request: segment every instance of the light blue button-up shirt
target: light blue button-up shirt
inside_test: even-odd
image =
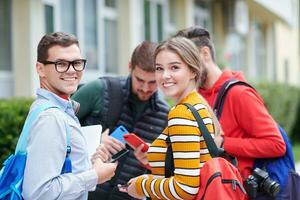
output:
[[[45,200],[64,199],[62,200],[70,199],[87,200],[88,191],[93,190],[96,186],[98,177],[94,169],[91,168],[91,164],[88,158],[87,145],[83,135],[79,121],[75,115],[74,110],[70,101],[61,98],[53,93],[43,89],[37,89],[37,98],[31,107],[30,112],[39,106],[45,103],[58,106],[61,109],[52,108],[42,112],[32,126],[30,132],[27,148],[27,158],[23,184],[23,195],[24,199],[32,200],[39,199]],[[66,126],[70,126],[70,131],[71,151],[70,156],[72,163],[72,173],[60,174],[63,166],[66,154]]]

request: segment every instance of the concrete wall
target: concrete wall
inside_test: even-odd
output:
[[[42,4],[40,0],[13,0],[12,7],[12,35],[13,33],[12,40],[13,69],[14,75],[14,86],[15,96],[34,96],[35,90],[39,86],[37,74],[35,70],[36,56],[36,49],[38,42],[43,34],[43,9]]]

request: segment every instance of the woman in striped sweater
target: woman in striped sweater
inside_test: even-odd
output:
[[[120,190],[126,192],[133,197],[141,199],[148,196],[152,199],[194,199],[199,189],[200,180],[199,175],[203,164],[211,158],[203,138],[196,121],[192,114],[183,103],[188,103],[194,106],[198,111],[210,133],[213,135],[219,130],[219,125],[211,110],[206,102],[197,92],[198,86],[203,84],[206,71],[199,59],[198,50],[190,40],[180,37],[168,39],[157,47],[155,54],[156,76],[156,80],[159,87],[166,96],[175,100],[176,104],[170,111],[168,115],[168,124],[161,135],[152,143],[147,153],[147,160],[140,159],[143,163],[151,165],[151,174],[143,175],[129,180],[127,188],[121,188]],[[174,175],[167,178],[165,176],[165,160],[167,148],[166,138],[169,138],[171,142],[174,166]]]

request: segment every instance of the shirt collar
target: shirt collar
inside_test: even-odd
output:
[[[68,100],[64,99],[53,93],[47,90],[40,88],[37,89],[37,94],[38,98],[46,99],[47,100],[53,103],[53,104],[58,106],[63,110],[67,112],[68,110],[72,109],[73,112],[77,110],[77,108],[78,104],[73,102],[72,101],[70,98]]]

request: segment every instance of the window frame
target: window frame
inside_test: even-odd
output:
[[[107,74],[105,68],[106,70],[105,46],[105,42],[104,23],[105,19],[111,20],[115,20],[118,24],[118,6],[119,0],[115,0],[117,5],[116,8],[105,6],[105,0],[96,0],[96,8],[97,6],[96,12],[97,20],[96,18],[97,42],[97,68],[91,69],[86,69],[84,73],[82,81],[85,82],[95,78],[99,77],[100,74]],[[85,37],[84,18],[84,6],[85,0],[75,0],[75,4],[76,9],[75,13],[76,17],[76,35],[80,43],[80,48],[83,53],[83,57],[86,57]],[[43,0],[43,5],[53,6],[53,18],[54,16],[53,23],[54,31],[58,31],[62,29],[61,16],[60,9],[61,11],[61,2],[64,0]],[[45,29],[46,32],[46,26]]]
[[[169,9],[168,11],[169,6],[169,2],[165,0],[145,0],[143,1],[143,5],[144,29],[144,39],[156,42],[161,42],[159,41],[165,39],[168,30],[172,31],[172,26],[170,26],[169,21]],[[145,5],[147,1],[149,4],[149,12],[150,25],[149,30],[150,30],[149,34],[150,34],[148,39],[146,36],[146,27],[145,18],[146,20]],[[162,10],[161,15],[162,15],[161,22],[161,38],[159,38],[158,21],[158,15],[157,6],[160,5]]]

